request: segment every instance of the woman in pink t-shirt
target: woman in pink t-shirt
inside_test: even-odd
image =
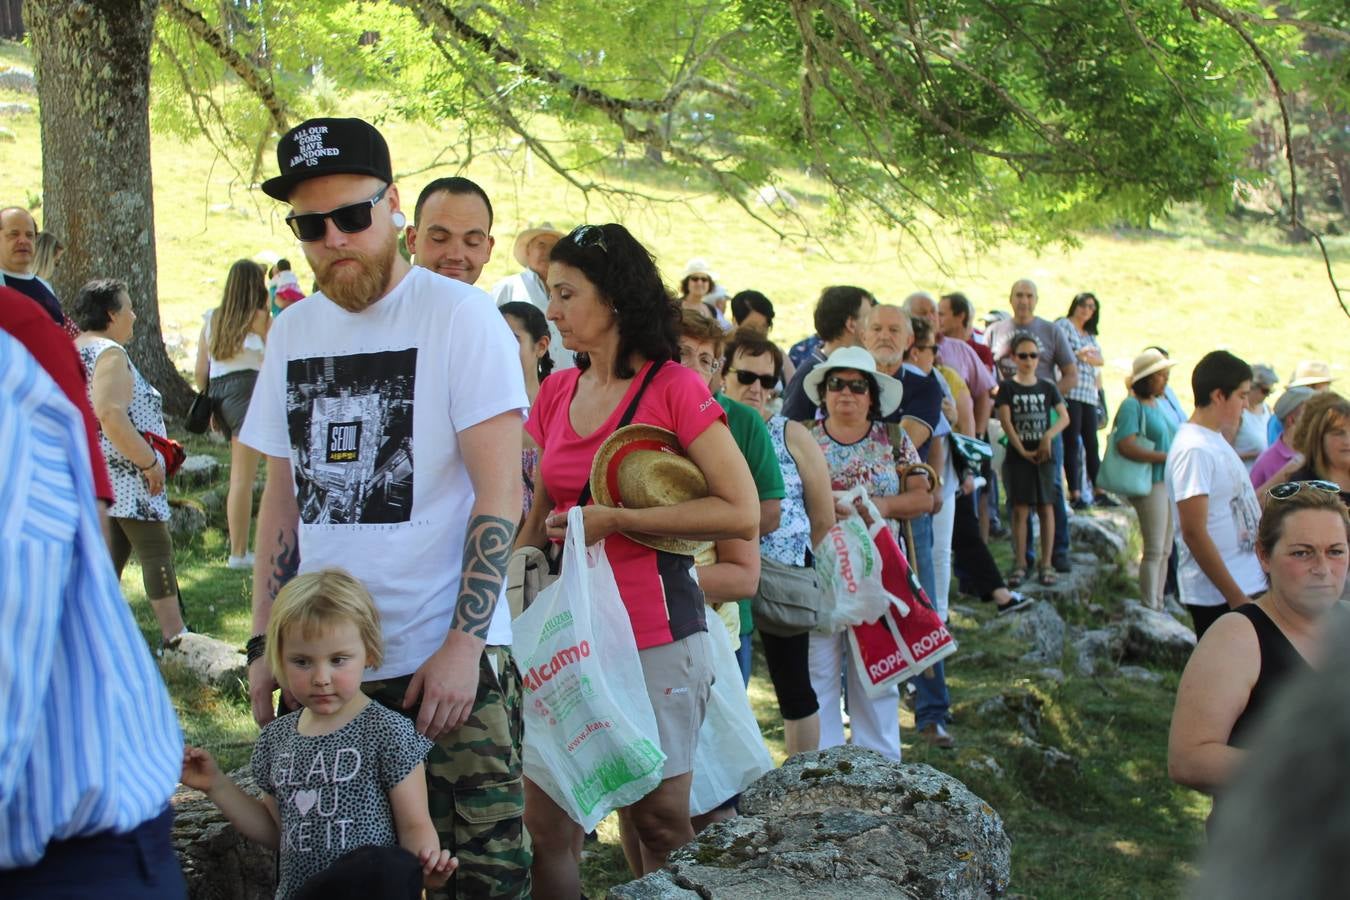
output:
[[[632,423],[655,425],[675,433],[686,454],[706,475],[710,496],[668,507],[639,509],[586,506],[586,544],[605,540],[605,550],[633,627],[666,761],[661,786],[621,813],[641,836],[640,859],[628,859],[638,876],[662,867],[669,852],[693,839],[688,807],[693,754],[712,679],[702,595],[693,573],[693,559],[634,543],[622,531],[703,540],[758,538],[758,500],[753,480],[726,424],[723,412],[697,374],[678,365],[678,312],[648,251],[621,225],[579,226],[556,244],[550,254],[548,319],[556,324],[565,347],[577,354],[577,368],[556,373],[543,383],[525,427],[541,450],[534,505],[521,530],[517,545],[541,546],[563,538],[567,511],[581,499],[597,450],[633,407]],[[527,777],[525,819],[534,844],[534,896],[575,898],[580,892],[579,858],[584,836],[580,827]]]

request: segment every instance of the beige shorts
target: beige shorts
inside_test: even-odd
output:
[[[693,757],[710,694],[713,678],[708,632],[700,632],[675,642],[639,651],[646,686],[656,719],[661,749],[667,756],[662,775],[664,780],[690,772],[693,767]]]

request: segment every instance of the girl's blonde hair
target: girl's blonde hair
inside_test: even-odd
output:
[[[35,242],[34,263],[33,274],[45,280],[50,280],[56,268],[57,259],[65,248],[63,244],[57,236],[49,232],[43,231],[38,234]]]
[[[267,631],[266,650],[268,664],[279,683],[284,683],[284,636],[290,628],[299,628],[301,636],[312,637],[339,624],[350,623],[356,626],[367,655],[366,666],[374,668],[382,663],[383,647],[379,616],[370,594],[359,580],[342,569],[330,568],[296,576],[281,589],[274,603]]]
[[[241,352],[255,314],[258,310],[266,308],[268,293],[261,267],[247,258],[234,262],[229,271],[221,304],[212,316],[209,348],[210,356],[217,361],[231,359]]]

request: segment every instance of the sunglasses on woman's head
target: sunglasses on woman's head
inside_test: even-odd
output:
[[[593,225],[582,225],[575,228],[566,238],[583,250],[598,246],[602,253],[607,253],[607,248],[602,227]]]
[[[744,370],[736,369],[727,369],[728,374],[734,373],[739,383],[744,386],[749,386],[757,381],[766,390],[772,390],[775,386],[777,382],[777,378],[771,374],[760,374]]]
[[[1040,356],[1038,352],[1019,352],[1015,354],[1017,358],[1023,360],[1036,359]]]
[[[1266,491],[1270,497],[1276,500],[1285,500],[1297,495],[1304,487],[1334,494],[1340,494],[1340,488],[1338,484],[1324,480],[1307,480],[1286,482],[1273,486]]]
[[[827,391],[836,392],[848,391],[854,394],[862,395],[867,393],[869,389],[869,382],[865,379],[847,379],[837,376],[829,376],[826,381]]]
[[[297,238],[303,242],[313,242],[323,239],[326,233],[326,220],[331,218],[335,226],[343,233],[352,234],[362,232],[371,226],[373,209],[382,200],[391,185],[387,184],[367,200],[337,208],[325,213],[293,213],[286,217],[286,221]]]

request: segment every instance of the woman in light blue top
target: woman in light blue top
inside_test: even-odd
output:
[[[1149,349],[1135,358],[1129,383],[1131,395],[1122,402],[1117,412],[1115,428],[1112,437],[1120,454],[1131,461],[1151,463],[1153,487],[1148,495],[1129,498],[1137,513],[1143,546],[1139,575],[1142,602],[1153,609],[1162,610],[1168,558],[1173,540],[1173,523],[1165,480],[1167,454],[1177,429],[1160,402],[1172,362],[1155,349]],[[1140,435],[1153,445],[1150,450],[1138,442]]]

